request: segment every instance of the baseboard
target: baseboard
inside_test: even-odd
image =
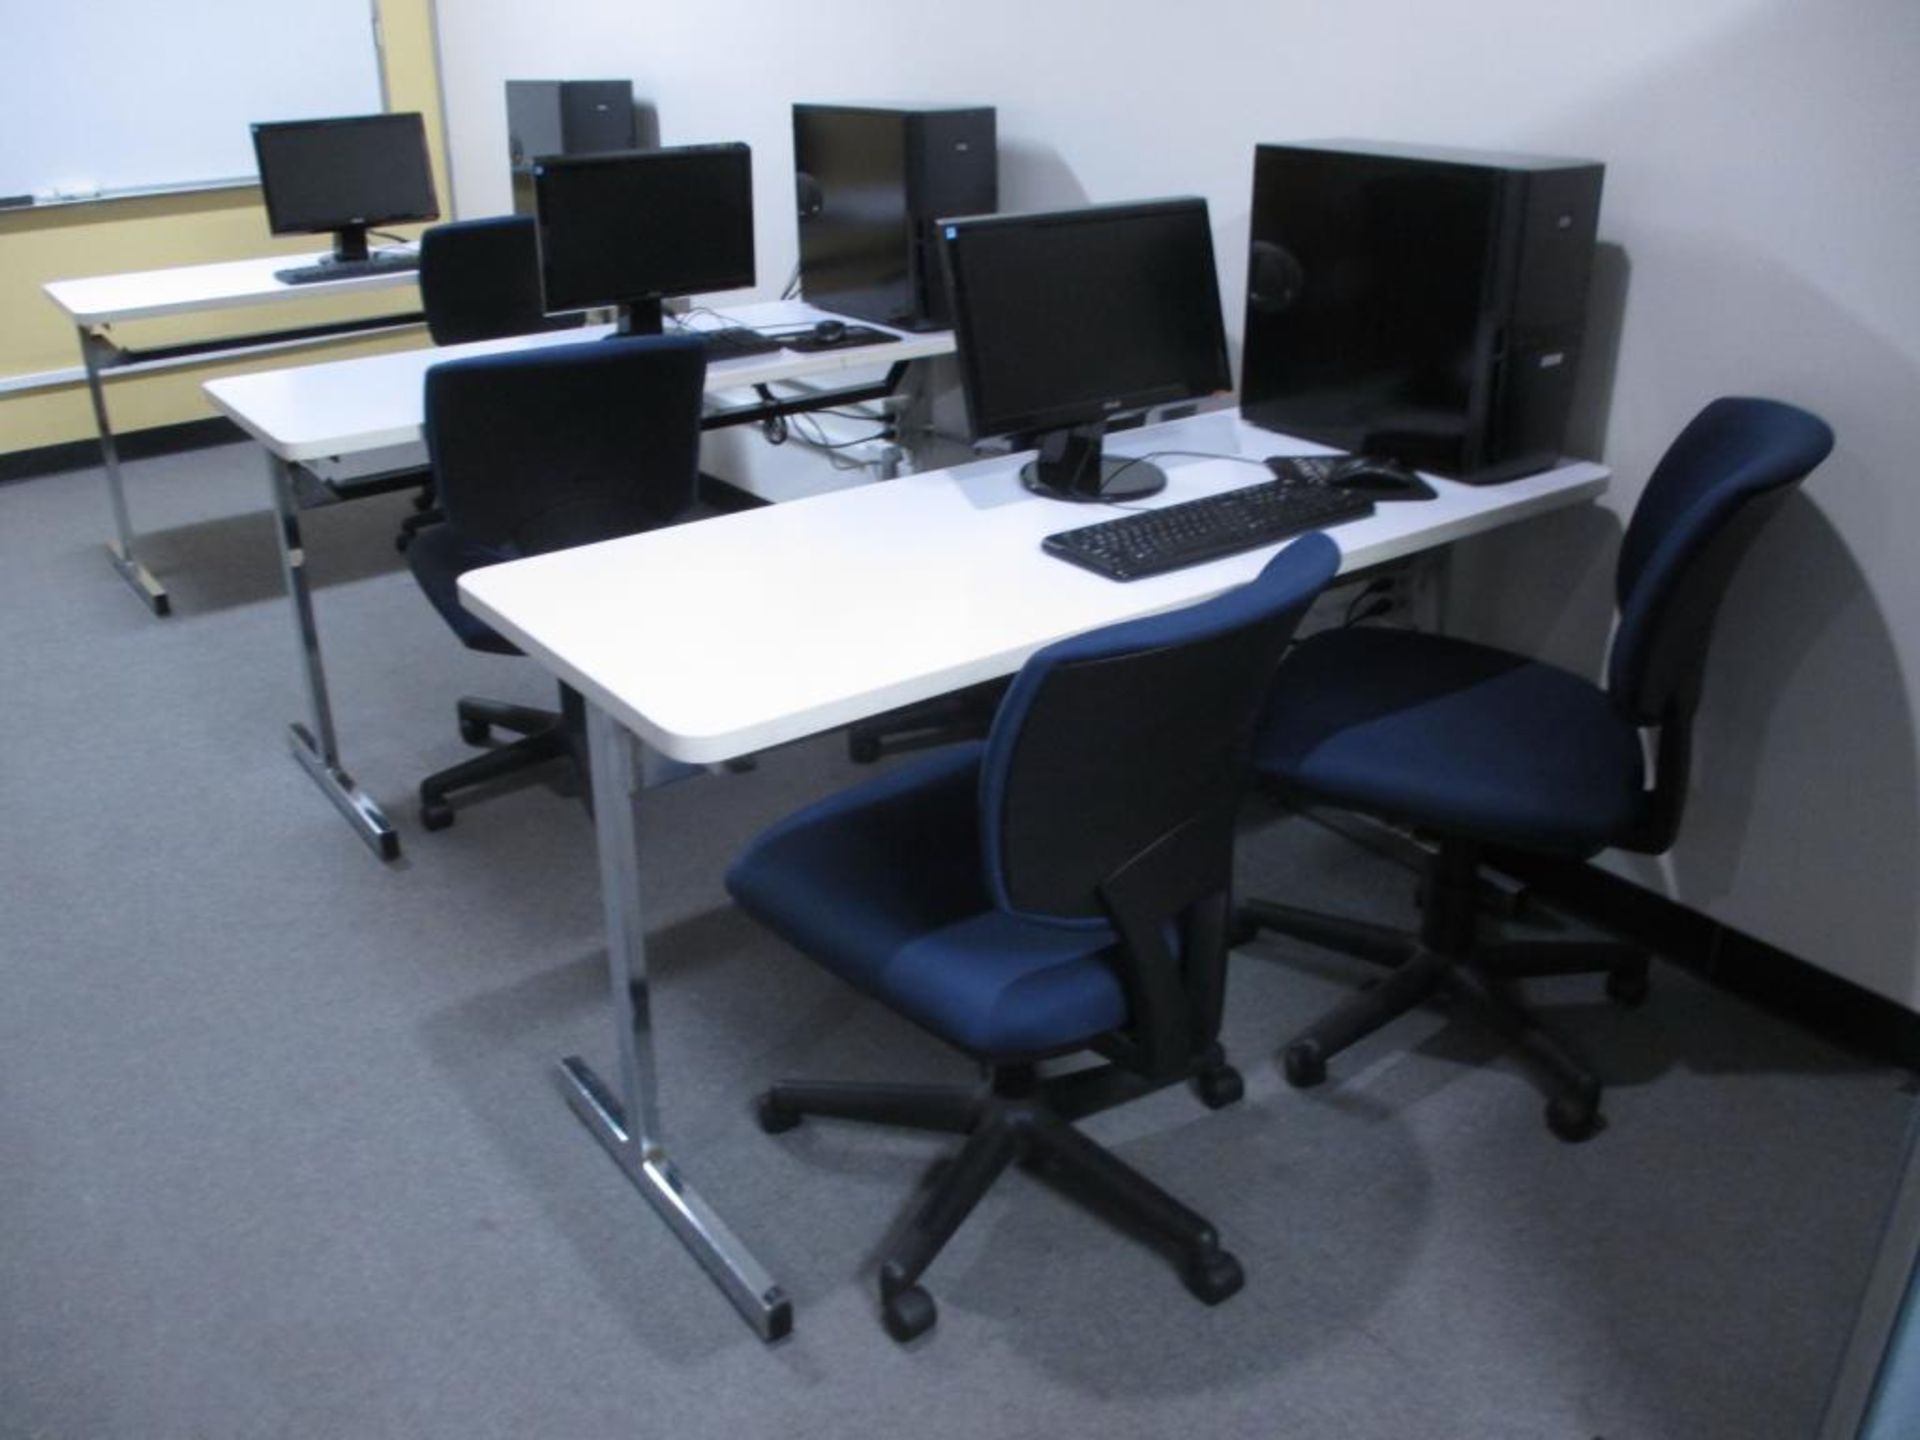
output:
[[[123,462],[177,453],[245,439],[246,432],[226,417],[211,417],[114,435],[117,452]],[[99,442],[92,438],[0,454],[0,484],[99,465],[101,461]]]
[[[1789,953],[1590,864],[1500,850],[1487,858],[1491,864],[1523,881],[1548,902],[1658,953],[1725,991],[1736,994],[1864,1058],[1920,1072],[1920,1015]]]

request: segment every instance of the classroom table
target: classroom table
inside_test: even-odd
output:
[[[136,556],[136,538],[104,392],[105,375],[148,372],[208,360],[233,359],[344,338],[362,338],[421,326],[424,317],[416,310],[293,328],[223,334],[180,344],[136,349],[118,344],[110,330],[115,323],[236,309],[288,301],[316,300],[413,286],[415,272],[394,271],[292,285],[276,279],[275,271],[314,262],[322,256],[279,256],[53,281],[43,291],[75,324],[84,373],[95,418],[116,535],[106,546],[115,569],[157,618],[170,614],[169,593]]]
[[[653,1034],[662,1010],[648,979],[635,804],[649,784],[837,728],[863,718],[1011,673],[1036,650],[1068,635],[1198,601],[1252,578],[1277,549],[1273,546],[1133,583],[1114,583],[1041,553],[1043,535],[1117,513],[1104,506],[1071,506],[1030,494],[1017,482],[1018,454],[476,570],[460,579],[461,602],[585,699],[617,1064],[611,1085],[577,1056],[561,1061],[560,1080],[571,1107],[761,1336],[774,1339],[793,1323],[783,1290],[687,1179],[667,1144],[656,1095]],[[1330,530],[1343,550],[1342,574],[1353,574],[1593,498],[1608,484],[1606,469],[1575,461],[1504,484],[1474,487],[1432,477],[1436,499],[1382,503],[1372,516]],[[1323,452],[1220,411],[1107,437],[1109,455],[1190,452],[1247,457]],[[1258,481],[1261,471],[1240,462],[1166,453],[1167,490],[1136,505],[1161,506]],[[633,627],[630,616],[668,611],[687,619],[676,626]]]
[[[433,364],[465,357],[515,352],[598,340],[610,327],[598,326],[371,356],[218,379],[203,387],[215,405],[261,443],[267,453],[280,559],[292,611],[308,702],[308,722],[290,726],[291,752],[358,834],[383,860],[400,854],[399,834],[376,802],[359,788],[341,762],[301,534],[300,511],[364,497],[415,482],[423,463],[423,376]],[[953,353],[952,332],[896,333],[894,342],[802,353],[790,350],[711,363],[706,376],[709,407],[702,426],[712,428],[877,398],[898,386],[912,363]],[[798,301],[775,301],[694,317],[698,325],[718,319],[779,331],[833,317]],[[783,398],[766,388],[789,381],[818,385],[836,383]],[[354,471],[355,459],[380,456],[388,462],[368,474]],[[719,397],[753,391],[758,397],[736,405]]]

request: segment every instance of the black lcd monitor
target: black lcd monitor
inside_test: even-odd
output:
[[[1102,436],[1109,421],[1160,405],[1203,397],[1230,388],[1230,378],[1206,201],[1191,198],[947,221],[942,224],[964,396],[972,435],[1033,438],[1041,454],[1021,471],[1022,482],[1039,493],[1070,500],[1120,499],[1153,493],[1166,483],[1163,472],[1142,460],[1102,459]]]
[[[532,169],[544,304],[549,313],[618,306],[621,334],[656,334],[661,330],[663,298],[743,288],[755,284],[750,148],[743,143],[536,158]]]
[[[438,208],[422,115],[414,112],[253,124],[251,131],[271,233],[333,233],[335,261],[365,260],[368,229],[376,225],[438,219]]]

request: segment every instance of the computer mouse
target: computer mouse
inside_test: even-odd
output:
[[[813,342],[824,345],[834,345],[845,339],[848,328],[844,322],[836,319],[824,319],[817,322],[813,327],[810,338]]]
[[[1379,500],[1420,500],[1436,498],[1435,490],[1411,470],[1392,460],[1358,456],[1335,463],[1324,483],[1336,488]]]

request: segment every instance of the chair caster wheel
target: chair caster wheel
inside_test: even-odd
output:
[[[755,1099],[755,1114],[762,1132],[769,1134],[783,1133],[797,1127],[803,1118],[798,1112],[780,1104],[770,1090],[762,1093]]]
[[[1326,1077],[1326,1061],[1318,1041],[1302,1040],[1288,1045],[1283,1052],[1283,1068],[1286,1080],[1293,1088],[1310,1088],[1323,1082]]]
[[[1186,1288],[1198,1299],[1210,1306],[1219,1304],[1238,1292],[1244,1285],[1245,1275],[1239,1263],[1229,1252],[1213,1248],[1189,1259],[1182,1276]]]
[[[461,740],[470,747],[479,747],[487,744],[491,736],[491,729],[486,721],[462,716],[459,721],[458,727]]]
[[[455,813],[452,807],[444,800],[422,800],[419,812],[420,823],[426,830],[437,831],[447,829],[454,823]]]
[[[906,1344],[924,1334],[933,1327],[937,1319],[937,1309],[931,1295],[917,1284],[882,1297],[882,1322],[889,1336],[898,1343]]]
[[[1610,999],[1626,1008],[1637,1008],[1645,1002],[1650,990],[1649,967],[1646,958],[1642,957],[1636,962],[1628,962],[1609,970],[1605,984],[1606,993]]]
[[[1243,1098],[1245,1088],[1242,1076],[1232,1066],[1220,1064],[1195,1074],[1191,1082],[1194,1092],[1204,1106],[1211,1110],[1218,1110],[1238,1102]]]
[[[1585,1142],[1598,1134],[1606,1127],[1604,1117],[1600,1114],[1598,1095],[1588,1097],[1563,1097],[1550,1101],[1545,1110],[1546,1123],[1551,1133],[1561,1141],[1571,1144]]]
[[[850,761],[860,764],[873,764],[881,758],[881,747],[878,740],[867,736],[850,734],[848,738],[848,753]]]

